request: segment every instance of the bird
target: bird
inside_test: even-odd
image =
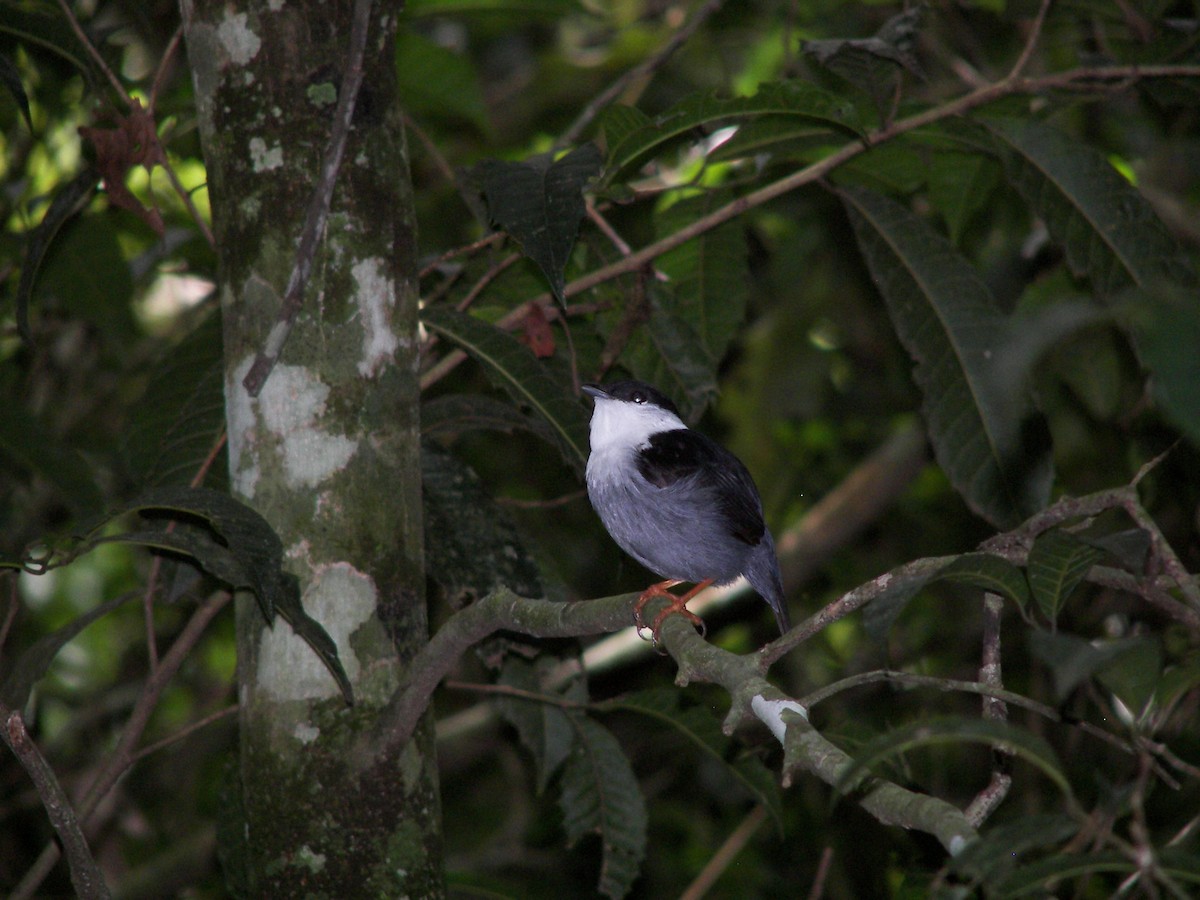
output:
[[[711,438],[686,426],[673,402],[653,386],[633,379],[603,384],[588,383],[581,389],[594,400],[586,476],[588,499],[612,538],[623,550],[663,580],[645,589],[635,605],[635,621],[640,633],[644,628],[642,610],[653,597],[667,597],[671,604],[657,615],[649,629],[657,646],[662,623],[669,614],[683,614],[704,633],[703,621],[685,607],[688,601],[707,586],[727,584],[742,575],[772,608],[781,634],[790,628],[774,541],[764,521],[761,499],[750,473],[739,458]],[[688,581],[695,586],[678,596],[667,589]]]

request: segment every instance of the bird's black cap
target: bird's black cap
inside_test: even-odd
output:
[[[622,380],[605,385],[591,384],[584,384],[581,389],[593,397],[602,397],[641,404],[650,403],[679,416],[679,411],[670,399],[651,385],[635,380]]]

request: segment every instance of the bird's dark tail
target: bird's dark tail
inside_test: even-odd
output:
[[[780,572],[773,539],[768,529],[752,555],[745,575],[750,584],[766,601],[774,612],[781,634],[787,632],[791,626],[788,612],[785,601]]]

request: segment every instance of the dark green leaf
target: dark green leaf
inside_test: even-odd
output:
[[[560,801],[567,840],[571,845],[592,832],[600,835],[602,850],[602,864],[598,887],[600,893],[614,899],[626,896],[638,875],[645,852],[647,819],[644,801],[634,773],[620,745],[610,732],[594,721],[580,714],[571,717],[578,738],[564,765]]]
[[[1076,834],[1080,826],[1067,814],[1046,813],[1034,815],[1022,815],[1018,820],[991,827],[966,847],[964,851],[952,859],[951,864],[955,871],[986,885],[1011,872],[1020,862],[1020,858],[1029,852],[1059,845]]]
[[[771,815],[781,836],[783,832],[782,796],[775,776],[757,757],[738,756],[735,743],[723,733],[720,721],[710,710],[698,705],[683,706],[681,693],[677,690],[664,688],[636,692],[598,705],[603,710],[627,710],[651,717],[676,729],[712,758],[726,766],[730,774],[740,782]]]
[[[79,212],[95,192],[100,177],[93,169],[87,168],[74,177],[71,181],[60,187],[40,223],[29,235],[16,296],[16,315],[18,329],[24,339],[30,341],[29,308],[38,272],[55,237],[65,222]]]
[[[1163,282],[1195,288],[1195,272],[1168,230],[1137,190],[1122,177],[1099,151],[1077,139],[1031,119],[988,118],[983,122],[995,138],[1011,182],[1043,221],[1055,241],[1062,246],[1071,269],[1077,276],[1089,278],[1100,294],[1109,295],[1133,284],[1147,289]]]
[[[896,202],[861,189],[849,188],[842,193],[862,252],[885,300],[896,331],[916,364],[914,376],[924,395],[923,408],[937,459],[954,486],[976,512],[999,527],[1011,527],[1046,504],[1053,475],[1047,425],[1033,407],[1024,372],[1014,372],[1003,357],[1011,335],[1009,322],[994,309],[990,293],[976,272],[943,237]]]
[[[541,793],[566,759],[576,741],[575,730],[567,710],[552,703],[499,694],[493,700],[500,715],[515,728],[522,744],[532,755],[537,775],[537,790]],[[558,657],[543,655],[532,661],[510,654],[504,661],[498,683],[529,693],[561,696],[560,692],[547,684],[547,674],[558,668],[562,661]],[[567,691],[577,695],[568,699],[583,701],[587,699],[573,681]]]
[[[10,407],[0,418],[0,455],[11,475],[22,470],[41,478],[54,487],[61,499],[81,518],[97,514],[104,509],[105,499],[95,480],[95,473],[91,464],[75,449],[65,444],[34,418]]]
[[[132,599],[132,593],[108,601],[77,617],[63,627],[41,638],[23,651],[9,669],[6,665],[0,689],[0,701],[10,709],[21,710],[25,707],[34,684],[44,676],[58,652],[90,624]],[[1,659],[8,660],[7,654]]]
[[[520,596],[541,597],[542,588],[537,565],[529,556],[513,521],[489,496],[475,473],[452,454],[424,441],[421,451],[422,481],[424,494],[426,571],[451,596],[467,591],[482,596],[499,587],[507,587]]]
[[[730,222],[697,236],[659,258],[655,266],[668,277],[672,295],[671,312],[683,319],[696,331],[714,367],[723,359],[730,343],[744,322],[750,280],[746,243],[741,224]],[[674,204],[656,216],[655,227],[659,237],[672,234],[730,201],[733,197],[726,191],[711,191],[700,196]]]
[[[919,4],[890,18],[873,37],[862,39],[839,39],[804,41],[802,50],[818,64],[830,70],[871,95],[881,110],[894,91],[895,79],[901,68],[920,78],[924,78],[913,52],[924,7]]]
[[[1110,663],[1099,670],[1096,676],[1098,681],[1115,695],[1134,717],[1139,717],[1157,690],[1163,662],[1162,647],[1158,639],[1148,636],[1137,636],[1129,639],[1126,648]]]
[[[1151,539],[1148,532],[1140,528],[1131,528],[1099,535],[1080,533],[1079,537],[1088,544],[1110,555],[1125,569],[1136,574],[1144,573],[1147,558],[1151,545]]]
[[[1131,290],[1120,296],[1116,304],[1128,324],[1139,359],[1150,372],[1149,382],[1152,395],[1164,413],[1194,445],[1200,446],[1200,348],[1200,302],[1194,289],[1179,289],[1160,284],[1153,290]]]
[[[1029,636],[1031,652],[1050,669],[1054,683],[1057,702],[1063,702],[1082,682],[1108,667],[1143,639],[1134,638],[1105,642],[1091,642],[1075,635],[1034,631]]]
[[[421,430],[424,438],[445,435],[456,436],[465,432],[480,430],[496,431],[509,434],[519,430],[530,431],[550,443],[554,443],[554,435],[546,422],[526,415],[512,405],[481,394],[454,394],[440,396],[421,403]]]
[[[444,117],[468,121],[482,132],[488,131],[487,114],[478,76],[469,57],[436,44],[410,29],[401,27],[395,39],[397,90],[407,112],[417,117]]]
[[[557,446],[566,462],[580,472],[586,463],[588,442],[588,421],[584,408],[567,385],[560,383],[529,349],[510,335],[472,316],[442,308],[427,308],[421,312],[422,322],[430,329],[460,345],[472,357],[481,363],[490,379],[501,387],[520,405],[533,411],[551,428]]]
[[[967,225],[991,204],[994,192],[1000,181],[1001,170],[994,160],[984,154],[952,151],[942,151],[931,155],[928,166],[927,176],[930,199],[946,223],[951,243],[958,244]]]
[[[523,251],[545,273],[556,299],[565,304],[565,269],[578,232],[579,223],[587,213],[582,191],[599,172],[602,161],[599,149],[589,142],[554,162],[543,156],[519,163],[497,160],[484,160],[475,169],[486,196],[490,218],[521,244]]]
[[[891,572],[886,587],[870,601],[863,611],[863,622],[865,631],[870,638],[877,641],[885,639],[891,628],[910,602],[924,586],[937,577],[939,569],[932,567],[917,574],[897,575]],[[953,557],[945,557],[947,564],[952,561]]]
[[[1076,535],[1061,529],[1054,529],[1039,535],[1030,551],[1027,566],[1028,577],[1033,596],[1042,612],[1050,621],[1054,621],[1071,593],[1091,568],[1103,555],[1103,551],[1091,546]]]
[[[991,895],[1000,898],[1045,896],[1061,879],[1103,874],[1131,874],[1136,871],[1136,864],[1129,858],[1117,852],[1098,852],[1090,848],[1087,853],[1059,855],[1036,861],[1020,868],[996,885]]]
[[[0,80],[16,102],[30,131],[34,130],[33,126],[29,102],[22,80],[20,71],[6,55],[0,55]]]
[[[724,98],[708,93],[691,95],[667,111],[651,119],[630,114],[619,107],[611,107],[600,120],[605,133],[607,148],[607,162],[603,183],[608,184],[624,169],[666,144],[701,128],[767,115],[796,117],[816,122],[844,136],[861,135],[863,128],[857,110],[851,103],[806,81],[791,80],[761,84],[755,96]]]
[[[937,579],[963,583],[1000,595],[1014,602],[1023,610],[1029,605],[1030,591],[1025,575],[1020,568],[995,555],[984,553],[972,553],[959,556],[937,573]]]
[[[986,744],[1022,759],[1039,769],[1067,796],[1071,796],[1071,789],[1058,759],[1049,744],[1039,736],[1002,721],[948,717],[907,723],[878,736],[860,749],[853,763],[840,775],[836,790],[845,792],[855,789],[867,772],[887,759],[925,747],[967,743]]]
[[[225,425],[221,320],[219,311],[214,310],[180,341],[166,352],[152,371],[145,391],[134,408],[129,425],[122,435],[122,451],[135,483],[144,488],[189,484],[205,463]],[[224,484],[225,453],[220,453],[215,463],[217,473],[208,479],[215,485]]]

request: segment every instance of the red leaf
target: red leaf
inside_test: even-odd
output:
[[[523,320],[522,325],[522,333],[518,336],[522,343],[529,347],[538,358],[546,358],[553,356],[556,347],[553,333],[548,321],[540,304],[535,304]]]
[[[117,118],[116,128],[81,126],[78,130],[81,136],[93,145],[96,155],[96,167],[102,178],[110,200],[114,205],[137,215],[161,236],[165,225],[158,210],[145,207],[124,184],[128,173],[134,165],[143,165],[149,172],[156,165],[163,163],[165,158],[151,113],[135,99],[131,110],[126,116]]]

